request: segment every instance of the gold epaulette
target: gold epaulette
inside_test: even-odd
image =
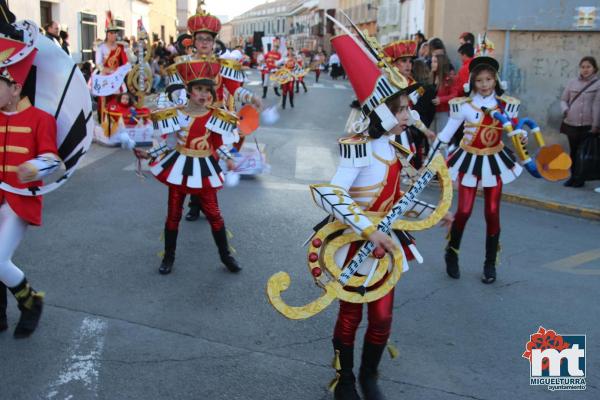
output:
[[[471,102],[473,100],[469,97],[457,97],[452,99],[448,102],[450,110],[450,116],[453,117],[453,116],[457,118],[457,119],[460,117],[460,113],[461,105],[467,103]]]
[[[364,167],[370,165],[372,158],[371,154],[372,152],[370,138],[364,135],[352,135],[354,136],[345,137],[338,139],[340,154],[340,165],[348,167]]]
[[[221,66],[237,70],[241,70],[242,64],[236,60],[235,59],[231,59],[219,58],[219,62]]]
[[[518,116],[518,112],[520,107],[520,100],[514,97],[509,96],[504,94],[501,96],[497,96],[497,99],[504,103],[504,112],[511,118],[515,118]]]

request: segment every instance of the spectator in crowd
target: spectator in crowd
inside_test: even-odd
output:
[[[468,83],[469,79],[469,64],[473,58],[474,54],[474,48],[472,43],[466,42],[459,47],[458,50],[462,64],[455,79],[456,84],[457,88],[457,92],[459,96],[465,96],[464,88],[464,84]]]
[[[339,57],[335,51],[333,51],[329,59],[329,65],[331,69],[331,70],[330,74],[333,80],[337,80],[337,78],[343,74],[342,72],[341,65]]]
[[[444,54],[439,54],[434,56],[433,56],[431,64],[431,80],[436,89],[436,96],[432,100],[432,104],[436,106],[436,112],[434,120],[435,124],[435,131],[440,132],[445,126],[449,117],[449,108],[448,101],[457,96],[457,90],[453,78],[450,73],[450,63],[447,56]]]
[[[431,69],[431,61],[434,56],[439,55],[447,55],[447,51],[445,46],[443,42],[440,38],[433,38],[428,41],[429,45],[429,66]],[[454,67],[449,61],[449,65],[450,75],[454,75],[455,71]]]
[[[160,63],[162,62],[164,63],[156,53],[152,61],[151,66],[151,67],[153,75],[152,94],[158,91],[161,86],[161,82],[162,78],[161,73],[161,67]]]
[[[433,38],[428,41],[429,47],[429,54],[430,58],[431,58],[436,55],[446,55],[446,49],[444,44],[442,40],[441,39],[436,37],[437,38]]]
[[[423,42],[417,52],[418,58],[418,59],[423,61],[426,62],[427,66],[430,64],[430,60],[429,53],[430,49],[429,44],[428,42]]]
[[[459,43],[461,46],[465,44],[465,43],[469,43],[472,45],[476,44],[475,43],[475,38],[473,34],[469,32],[463,32],[459,37]]]
[[[169,53],[169,56],[172,57],[177,56],[178,53],[174,43],[172,39],[169,44],[166,48],[166,49]]]
[[[69,36],[68,32],[61,30],[60,29],[59,35],[62,43],[61,45],[62,49],[66,52],[67,55],[70,55],[69,44]]]
[[[45,32],[46,32],[45,36],[48,38],[58,46],[62,48],[59,35],[60,29],[58,22],[55,21],[51,21],[51,22],[45,25],[44,28]]]
[[[421,121],[429,128],[431,125],[435,116],[436,108],[432,101],[436,96],[436,89],[431,80],[431,72],[425,61],[421,59],[417,59],[413,61],[412,68],[412,78],[423,87],[424,91],[413,108],[419,113]]]
[[[417,33],[413,35],[413,39],[417,41],[417,55],[419,55],[419,52],[421,48],[427,41],[426,37],[425,36],[422,32],[418,31]]]
[[[586,56],[579,61],[579,76],[568,82],[561,97],[561,108],[563,116],[563,122],[559,130],[568,137],[571,158],[573,162],[571,169],[571,177],[564,184],[565,186],[578,187],[584,186],[584,180],[578,175],[580,171],[576,170],[577,151],[583,140],[590,134],[600,134],[600,80],[598,76],[598,67],[596,59],[590,56]]]
[[[90,79],[92,74],[93,68],[92,62],[88,60],[88,61],[83,62],[80,67],[80,69],[86,82],[89,82]]]

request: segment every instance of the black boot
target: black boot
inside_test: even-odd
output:
[[[0,283],[0,332],[8,329],[7,318],[6,314],[7,302],[7,289],[5,285],[1,282]]]
[[[18,339],[28,337],[35,331],[42,313],[43,307],[43,294],[38,293],[30,287],[26,279],[24,279],[20,284],[13,288],[9,288],[17,300],[19,310],[21,311],[21,315],[14,332],[14,337]]]
[[[385,400],[385,397],[380,390],[377,384],[378,374],[378,367],[386,344],[380,345],[373,344],[366,341],[364,343],[359,378],[359,383],[365,400]]]
[[[296,85],[294,86],[296,86],[295,93],[298,93],[299,91],[299,81],[296,81]]]
[[[277,87],[274,86],[274,88],[273,86],[274,92],[276,96],[280,96],[280,94]]]
[[[293,103],[294,97],[294,93],[292,92],[290,92],[290,96],[289,101],[290,99],[290,104],[291,108],[294,108],[294,101]]]
[[[212,231],[213,236],[218,249],[221,262],[223,263],[230,272],[236,273],[242,270],[235,258],[231,255],[228,243],[227,236],[226,228],[222,227],[220,231]]]
[[[307,88],[305,82],[303,81],[301,82],[304,89],[305,94],[307,92]]]
[[[186,214],[185,219],[188,221],[195,221],[199,219],[200,213],[200,207],[199,200],[198,196],[192,195],[190,195],[190,200],[188,205],[189,207],[188,213]]]
[[[287,94],[283,94],[282,101],[282,109],[285,109],[286,105],[287,98]]]
[[[264,86],[263,87],[263,93],[262,97],[263,99],[266,98],[267,92],[268,87]]]
[[[164,232],[165,248],[164,255],[161,264],[159,268],[159,273],[165,275],[171,273],[175,258],[176,244],[177,242],[178,230],[170,230],[165,228]]]
[[[499,233],[495,235],[490,235],[486,237],[486,252],[484,264],[483,274],[481,279],[483,283],[488,284],[495,282],[496,278],[496,265],[499,247]]]
[[[339,356],[339,365],[333,367],[337,369],[337,383],[334,389],[334,400],[360,400],[355,384],[356,380],[353,371],[354,352],[353,346],[346,346],[334,338],[333,340],[334,351],[336,352],[336,360]]]
[[[445,258],[447,274],[452,278],[456,279],[460,279],[460,272],[458,260],[459,249],[463,231],[458,229],[453,225],[448,235],[448,240],[447,245],[445,249]]]

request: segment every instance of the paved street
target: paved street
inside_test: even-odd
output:
[[[253,135],[265,146],[271,174],[241,181],[239,186],[220,191],[221,208],[243,271],[235,276],[221,267],[207,221],[181,222],[175,267],[171,276],[160,276],[157,271],[163,244],[160,239],[167,208],[167,188],[149,176],[144,181],[133,173],[134,158],[131,152],[94,146],[84,166],[63,188],[45,197],[44,227],[30,229],[13,261],[25,270],[36,289],[46,291],[46,306],[39,330],[28,340],[15,341],[9,331],[0,335],[0,399],[189,399],[316,400],[333,398],[326,388],[333,377],[331,339],[337,304],[307,321],[287,321],[270,306],[265,295],[266,280],[277,271],[288,271],[293,281],[283,298],[290,304],[303,305],[320,295],[306,268],[306,252],[300,245],[325,214],[313,205],[307,184],[329,180],[337,162],[337,138],[342,134],[353,93],[347,81],[332,81],[326,76],[315,86],[313,74],[306,78],[310,92],[296,94],[294,109],[281,110],[281,118],[275,125],[261,128]],[[389,399],[600,399],[600,314],[597,309],[600,280],[600,223],[507,203],[502,204],[502,251],[497,283],[488,286],[479,282],[484,256],[485,225],[482,200],[478,199],[461,246],[462,277],[458,282],[447,277],[443,263],[444,231],[438,228],[414,234],[426,262],[412,265],[397,285],[392,340],[401,353],[394,361],[385,355],[381,368],[381,384]],[[529,386],[529,362],[521,357],[527,340],[541,326],[566,334],[587,334],[587,391],[551,393],[543,386]],[[9,301],[9,320],[12,329],[19,315],[12,297]],[[259,93],[260,75],[251,73],[248,87]],[[358,333],[357,365],[367,318]],[[278,100],[270,89],[267,105]],[[433,200],[435,189],[425,194]]]

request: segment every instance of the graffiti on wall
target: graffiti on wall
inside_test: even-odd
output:
[[[509,93],[519,98],[522,102],[521,115],[531,117],[541,124],[545,131],[556,136],[561,121],[560,104],[560,97],[568,81],[577,77],[579,60],[584,56],[591,55],[600,60],[600,48],[597,44],[600,40],[600,32],[511,32],[510,38],[511,42],[508,68],[503,75],[508,84]]]

